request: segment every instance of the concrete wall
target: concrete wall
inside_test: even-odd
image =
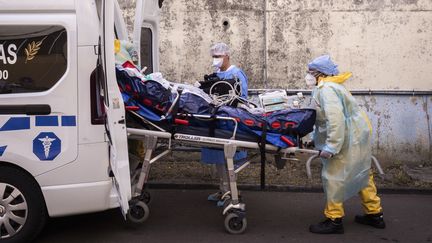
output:
[[[211,71],[210,65],[211,61],[208,50],[212,43],[219,41],[227,42],[232,48],[233,52],[232,60],[245,70],[250,79],[250,86],[256,88],[305,88],[303,80],[306,63],[314,57],[326,53],[330,54],[339,65],[341,71],[352,71],[354,75],[352,80],[346,84],[350,89],[402,89],[431,90],[432,48],[432,0],[426,0],[239,0],[165,0],[161,12],[161,70],[169,80],[184,82],[193,82],[202,78],[203,74]],[[134,1],[120,0],[122,6],[129,7],[134,5]],[[130,19],[133,15],[133,11],[125,11],[125,16]],[[226,20],[228,25],[223,25]]]
[[[411,164],[432,163],[432,132],[431,134],[432,123],[430,116],[432,113],[432,96],[424,95],[394,95],[390,96],[386,95],[356,95],[355,98],[367,113],[371,121],[373,128],[373,154],[386,165],[396,163]]]
[[[165,77],[171,81],[192,83],[201,79],[204,74],[211,72],[209,50],[212,43],[222,41],[228,43],[232,49],[232,62],[244,69],[250,80],[249,88],[270,88],[305,89],[304,78],[307,63],[314,57],[328,52],[339,65],[339,71],[353,71],[353,77],[346,84],[349,89],[427,90],[432,92],[432,0],[223,0],[165,0],[161,12],[160,68]],[[383,160],[390,163],[396,160],[400,162],[430,162],[432,156],[431,139],[431,96],[427,95],[402,96],[396,95],[364,95],[356,97],[371,117],[374,127],[374,153]],[[125,8],[124,14],[131,29],[134,1],[120,0],[121,6]]]

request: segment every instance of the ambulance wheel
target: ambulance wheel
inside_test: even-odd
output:
[[[4,243],[21,242],[31,242],[43,228],[48,217],[44,200],[39,186],[35,180],[28,174],[17,168],[4,166],[0,166],[0,242]]]
[[[148,218],[150,213],[150,212],[149,208],[145,202],[141,201],[136,201],[130,205],[130,208],[127,214],[127,218],[128,222],[129,222],[136,225],[144,223]]]
[[[224,226],[228,233],[233,234],[240,234],[244,232],[246,230],[247,226],[247,220],[245,216],[240,215],[236,213],[230,213],[225,217]]]

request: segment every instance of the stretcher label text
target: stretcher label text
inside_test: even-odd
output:
[[[229,141],[221,139],[205,137],[196,136],[188,135],[183,135],[177,134],[173,137],[175,137],[175,139],[182,140],[192,141],[201,142],[213,143],[224,144],[228,144],[229,142]]]

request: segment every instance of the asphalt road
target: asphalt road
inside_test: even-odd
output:
[[[225,232],[223,225],[224,218],[221,214],[221,209],[206,200],[207,195],[213,191],[206,190],[152,190],[152,201],[150,205],[150,217],[143,226],[136,229],[127,228],[118,209],[99,213],[51,219],[36,242],[40,243],[51,242],[61,243],[76,242],[82,243],[87,242],[184,242],[266,242],[432,242],[432,195],[390,194],[382,195],[385,219],[387,224],[387,229],[375,229],[367,226],[356,224],[353,220],[355,214],[362,213],[361,206],[357,197],[347,201],[345,207],[346,215],[344,220],[345,234],[341,235],[316,235],[308,232],[308,225],[323,220],[322,211],[325,196],[321,193],[271,192],[243,191],[242,194],[247,207],[248,228],[243,235],[231,235]]]

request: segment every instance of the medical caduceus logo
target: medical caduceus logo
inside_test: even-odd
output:
[[[43,138],[39,138],[38,140],[41,141],[44,149],[45,158],[48,158],[50,150],[52,143],[52,142],[56,140],[55,138],[50,138],[47,136]]]
[[[59,137],[57,137],[57,135],[52,132],[41,132],[33,141],[33,153],[42,161],[51,161],[55,159],[61,152],[61,141]]]

